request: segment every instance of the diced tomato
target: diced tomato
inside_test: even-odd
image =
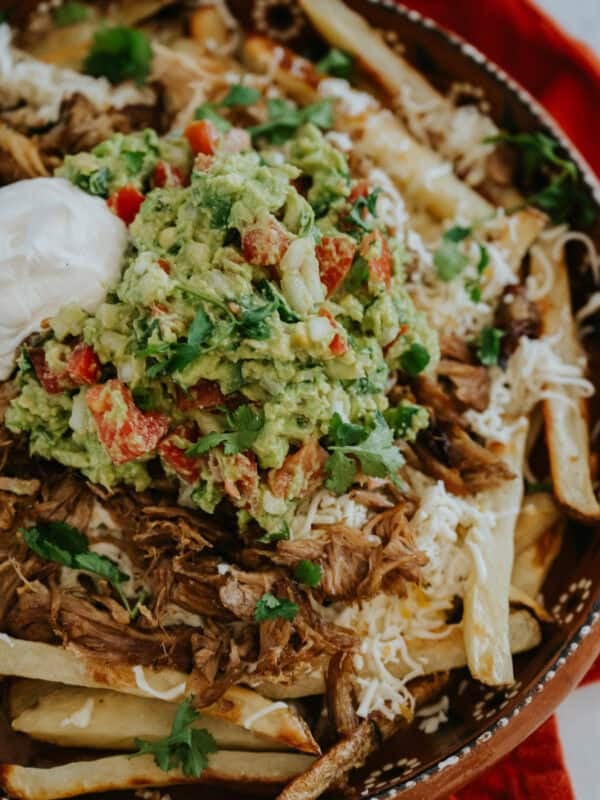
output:
[[[154,186],[159,188],[170,187],[178,187],[185,186],[187,182],[186,176],[178,167],[161,160],[156,163],[153,174],[153,182]]]
[[[178,409],[184,411],[191,411],[212,408],[220,405],[226,402],[226,398],[222,393],[217,383],[209,380],[202,380],[184,392],[182,390],[178,393],[177,406]]]
[[[81,343],[75,347],[69,359],[67,366],[67,372],[75,384],[80,385],[93,385],[99,381],[101,372],[101,364],[97,355],[91,346]]]
[[[251,148],[251,138],[249,133],[245,130],[241,128],[231,128],[224,136],[220,145],[220,151],[230,154],[242,152]]]
[[[327,289],[327,296],[331,296],[342,282],[350,269],[356,250],[356,245],[347,237],[323,237],[320,244],[316,247],[315,251],[319,264],[321,281]]]
[[[289,238],[287,233],[275,218],[271,218],[263,223],[252,225],[245,229],[242,235],[242,252],[245,259],[251,264],[258,266],[271,266],[279,264],[289,245]]]
[[[70,377],[65,364],[65,370],[59,373],[52,370],[48,366],[43,348],[32,348],[27,351],[28,357],[32,365],[37,378],[44,389],[49,394],[56,394],[76,387]]]
[[[136,217],[145,198],[145,197],[134,185],[126,185],[120,189],[108,199],[107,203],[113,212],[128,225],[132,223]]]
[[[348,202],[352,205],[359,199],[359,197],[367,198],[369,194],[369,186],[367,180],[359,180],[352,189],[348,198]]]
[[[329,344],[329,348],[332,354],[337,357],[344,355],[348,350],[346,339],[338,332],[336,332]],[[337,322],[331,313],[327,309],[321,308],[318,315],[328,319],[334,329],[339,327]]]
[[[290,499],[302,498],[310,494],[323,483],[324,475],[324,466],[328,456],[327,452],[321,447],[316,439],[312,439],[291,455],[287,456],[281,468],[269,472],[267,478],[268,484],[274,496]]]
[[[168,276],[171,272],[171,265],[169,261],[161,258],[162,259],[158,259],[158,265]]]
[[[148,454],[155,450],[168,431],[169,419],[165,415],[155,412],[144,413],[135,406],[131,393],[128,387],[117,379],[113,379],[104,384],[93,386],[86,394],[86,403],[95,421],[100,440],[115,464],[122,464]]]
[[[379,231],[373,231],[364,237],[360,245],[359,252],[367,261],[369,265],[369,270],[371,279],[384,283],[388,289],[391,283],[392,267],[392,257],[387,240]]]
[[[208,155],[213,155],[216,151],[218,140],[218,131],[214,124],[208,120],[196,120],[189,124],[185,129],[184,133],[192,150],[195,154],[202,153]]]
[[[172,433],[161,442],[158,448],[158,452],[162,460],[168,465],[187,483],[194,484],[198,482],[201,473],[201,469],[204,459],[186,455],[185,450],[180,444],[180,440],[187,440],[193,443],[197,438],[197,433],[193,428],[195,426],[183,425],[175,428]]]

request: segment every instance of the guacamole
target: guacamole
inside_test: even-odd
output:
[[[90,152],[68,157],[58,173],[87,192],[106,197],[111,208],[131,225],[121,278],[93,316],[70,304],[50,321],[50,329],[22,350],[19,364],[20,392],[7,411],[6,424],[13,431],[28,434],[31,453],[63,463],[108,488],[124,482],[142,491],[161,470],[180,487],[180,500],[212,514],[224,500],[238,509],[240,525],[258,524],[268,538],[283,535],[300,500],[323,486],[342,493],[362,474],[396,478],[402,459],[393,438],[412,438],[429,422],[423,408],[391,415],[386,392],[392,370],[411,376],[434,366],[438,357],[437,337],[412,303],[404,284],[402,247],[377,216],[377,189],[353,178],[345,156],[311,123],[300,126],[283,144],[252,147],[245,131],[223,132],[199,153],[196,136],[159,138],[154,131],[115,136]]]

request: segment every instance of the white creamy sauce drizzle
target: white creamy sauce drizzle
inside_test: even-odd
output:
[[[243,721],[243,727],[247,730],[252,729],[257,721],[277,710],[287,709],[287,704],[282,701],[277,701],[250,715]]]
[[[166,701],[173,701],[184,695],[186,690],[186,683],[184,682],[175,686],[171,690],[160,691],[155,689],[150,686],[146,679],[143,666],[137,665],[133,667],[133,672],[137,687],[149,696]]]

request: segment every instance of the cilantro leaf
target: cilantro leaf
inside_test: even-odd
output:
[[[225,455],[232,455],[250,449],[256,440],[265,423],[264,413],[262,409],[256,411],[249,405],[243,405],[226,414],[226,425],[229,430],[223,433],[217,432],[210,433],[202,437],[191,447],[186,450],[187,456],[196,456],[201,455],[218,446],[223,445]]]
[[[294,619],[299,610],[299,606],[295,603],[285,598],[279,598],[270,593],[264,593],[256,604],[254,616],[255,621],[259,623],[275,619],[280,618],[290,621]]]
[[[75,569],[75,557],[88,551],[89,547],[87,537],[77,529],[63,522],[47,522],[38,524],[30,529],[21,531],[24,540],[31,550],[44,559]]]
[[[63,522],[38,522],[37,525],[27,530],[21,530],[21,534],[28,547],[41,557],[49,561],[71,568],[88,572],[108,581],[119,596],[131,618],[135,616],[139,603],[133,611],[121,588],[121,584],[130,580],[129,576],[121,571],[116,563],[107,557],[90,551],[87,537],[77,529]]]
[[[326,488],[338,495],[345,493],[355,481],[358,470],[355,460],[337,449],[328,458],[325,464],[327,476],[325,483]]]
[[[216,128],[221,133],[225,133],[233,127],[230,122],[220,115],[216,109],[217,105],[213,103],[207,102],[196,108],[194,115],[194,119],[199,120],[206,120],[212,122]]]
[[[208,755],[218,751],[217,743],[211,734],[205,729],[192,727],[200,715],[192,706],[192,698],[187,698],[179,707],[174,719],[170,735],[164,739],[154,742],[138,739],[134,740],[138,751],[129,757],[133,758],[147,754],[152,755],[157,766],[166,773],[179,766],[186,777],[197,778],[208,765]]]
[[[109,186],[112,175],[111,171],[108,167],[104,166],[99,169],[89,174],[82,173],[78,175],[75,180],[75,185],[90,194],[102,197],[107,199],[109,192]]]
[[[548,213],[554,223],[558,224],[569,221],[587,228],[593,222],[596,215],[593,203],[574,163],[560,154],[561,146],[558,142],[543,133],[537,133],[503,134],[485,139],[485,143],[515,145],[519,151],[523,183],[530,192],[526,200],[529,204],[537,206]]]
[[[147,368],[146,372],[148,377],[152,379],[164,375],[182,371],[200,355],[203,346],[211,336],[213,329],[213,325],[208,316],[202,309],[198,309],[192,322],[189,327],[186,341],[173,344],[163,342],[151,345],[142,350],[138,351],[138,355],[147,356],[145,355],[156,356],[166,354],[166,360],[160,360]]]
[[[275,304],[275,309],[283,322],[292,323],[299,322],[301,318],[290,308],[283,296],[270,281],[263,279],[257,284],[257,288],[261,295],[268,301]]]
[[[53,11],[52,15],[54,23],[60,27],[69,25],[86,20],[90,14],[90,9],[85,5],[79,2],[74,1],[64,3]]]
[[[501,340],[505,334],[502,330],[491,327],[484,327],[481,331],[476,341],[476,353],[479,360],[484,366],[490,366],[497,365],[499,361]]]
[[[125,26],[102,27],[95,33],[91,49],[84,62],[84,72],[95,77],[106,77],[111,83],[116,84],[131,78],[139,85],[145,82],[150,72],[152,60],[152,50],[150,39],[143,31]]]
[[[248,128],[249,132],[254,140],[262,138],[274,144],[283,144],[293,135],[298,128],[307,123],[311,123],[322,129],[327,130],[332,127],[333,122],[332,101],[328,98],[302,108],[298,108],[291,102],[277,98],[271,98],[267,104],[268,118],[267,122]]]
[[[419,343],[415,342],[405,351],[400,355],[400,366],[407,374],[413,377],[421,373],[426,368],[430,361],[430,355],[426,348]]]
[[[238,84],[232,86],[226,95],[218,105],[224,107],[235,107],[252,105],[258,102],[261,97],[261,92],[255,88]]]
[[[240,304],[242,308],[242,313],[235,319],[235,327],[239,335],[243,338],[259,340],[263,340],[268,339],[271,335],[271,329],[266,321],[276,310],[278,305],[276,300],[259,307],[253,307]]]
[[[472,228],[467,228],[459,226],[454,226],[443,234],[441,244],[434,254],[434,264],[439,278],[444,281],[449,282],[459,275],[469,264],[469,259],[458,247],[459,243],[470,236],[472,232]]]
[[[326,487],[339,494],[345,491],[355,479],[357,470],[353,458],[358,460],[364,473],[374,477],[390,477],[394,483],[399,483],[397,473],[404,463],[404,458],[394,443],[394,433],[380,413],[376,414],[370,427],[345,423],[337,412],[332,418],[330,424],[328,449],[333,452],[325,464],[328,477]]]
[[[363,232],[369,232],[374,228],[368,218],[365,219],[365,210],[372,218],[377,216],[376,207],[377,199],[382,190],[377,186],[373,191],[368,194],[367,197],[359,196],[354,203],[351,208],[347,218],[345,221],[354,232],[362,238]]]
[[[122,153],[123,160],[128,174],[133,175],[137,175],[142,168],[145,155],[142,151],[126,151]]]
[[[301,559],[294,570],[294,577],[298,582],[313,588],[319,585],[322,577],[322,567],[317,563],[307,559]]]
[[[321,72],[340,78],[348,79],[352,73],[354,65],[354,57],[350,54],[336,48],[331,48],[327,54],[316,64],[316,68]]]

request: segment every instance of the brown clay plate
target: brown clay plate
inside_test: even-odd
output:
[[[416,800],[442,800],[519,743],[550,715],[562,698],[575,687],[600,650],[600,532],[571,521],[561,551],[543,589],[544,599],[556,623],[547,626],[542,646],[515,659],[516,684],[504,689],[489,688],[471,680],[465,670],[455,672],[446,690],[449,700],[448,720],[433,734],[419,730],[418,721],[395,736],[351,780],[357,798]],[[546,131],[559,139],[579,167],[600,212],[600,184],[581,156],[543,109],[518,85],[468,43],[436,26],[432,21],[403,6],[384,0],[348,0],[348,5],[365,16],[373,26],[382,30],[388,43],[397,48],[439,88],[445,89],[458,80],[481,88],[496,124],[518,131]],[[304,53],[317,55],[326,49],[294,0],[230,0],[229,6],[247,29],[265,34]],[[168,791],[173,800],[202,796],[216,800],[240,800],[248,795],[249,787],[242,796],[228,788],[190,787]],[[572,270],[575,307],[582,306],[591,287],[582,284],[574,253]],[[592,376],[600,389],[600,357],[592,352]],[[7,758],[7,734],[0,719],[0,756]]]

